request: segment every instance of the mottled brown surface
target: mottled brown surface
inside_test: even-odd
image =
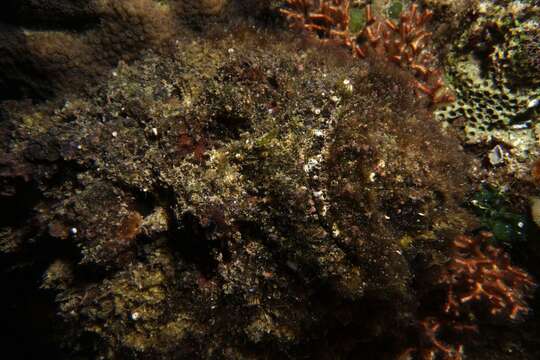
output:
[[[3,262],[7,324],[14,348],[29,359],[50,352],[58,358],[158,359],[393,359],[417,341],[417,321],[440,304],[440,292],[433,274],[448,260],[448,245],[455,236],[477,228],[478,221],[465,204],[483,176],[480,162],[464,150],[455,134],[442,128],[410,85],[413,76],[394,65],[371,58],[354,60],[347,51],[289,32],[284,20],[255,16],[268,10],[258,3],[257,12],[248,17],[250,1],[233,2],[211,23],[204,12],[185,23],[162,3],[138,0],[126,7],[127,0],[101,7],[99,26],[81,35],[67,32],[39,34],[51,41],[30,41],[35,34],[16,32],[29,45],[21,46],[7,37],[0,42],[0,48],[38,61],[24,68],[11,57],[2,59],[14,69],[4,77],[24,96],[52,81],[48,102],[10,101],[1,103],[0,160],[0,200],[5,204],[0,223],[0,258]],[[535,359],[534,322],[526,322],[518,332],[512,323],[485,323],[486,340],[499,331],[500,338],[520,348],[524,358]],[[511,359],[505,351],[472,337],[465,347],[476,360],[489,350],[495,359]],[[60,85],[62,81],[75,84],[78,76],[95,80],[81,92]],[[65,64],[100,57],[101,62],[71,67]],[[45,69],[45,80],[30,74],[29,69]],[[221,2],[208,1],[208,14]],[[65,57],[63,63],[55,61],[60,48]]]

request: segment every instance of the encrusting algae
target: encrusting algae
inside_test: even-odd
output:
[[[464,147],[459,129],[444,127],[432,112],[453,99],[444,84],[444,57],[438,53],[442,30],[430,11],[419,3],[401,7],[401,16],[393,20],[376,11],[387,7],[347,1],[180,1],[94,1],[77,16],[92,16],[94,24],[83,31],[22,31],[23,15],[8,26],[11,33],[0,35],[0,49],[11,55],[0,60],[11,72],[0,71],[0,85],[16,88],[0,106],[0,197],[7,206],[0,223],[0,253],[6,264],[6,302],[17,303],[17,287],[34,299],[9,315],[25,323],[39,306],[48,341],[44,346],[59,358],[194,359],[295,359],[299,358],[454,359],[510,359],[517,353],[493,347],[493,335],[528,359],[534,359],[538,341],[534,336],[536,302],[532,301],[540,252],[531,245],[529,256],[496,240],[467,203],[483,182],[494,178],[476,152]],[[514,211],[524,213],[539,190],[530,175],[507,189]],[[367,20],[359,30],[348,27],[351,10],[362,10]],[[50,11],[63,19],[72,13],[54,1]],[[34,60],[27,68],[15,62],[13,53]],[[32,327],[24,341],[44,335]],[[14,44],[8,34],[17,34],[27,45]],[[20,6],[20,14],[46,9]],[[16,282],[31,273],[33,281]]]

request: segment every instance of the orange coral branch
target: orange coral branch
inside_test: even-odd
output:
[[[445,267],[438,282],[444,285],[446,292],[446,300],[442,307],[443,316],[440,314],[420,320],[417,327],[422,338],[418,346],[406,349],[402,354],[404,359],[411,359],[410,354],[415,354],[420,359],[432,359],[436,358],[462,360],[463,344],[455,344],[457,338],[465,332],[478,332],[477,326],[472,322],[474,318],[478,318],[477,308],[469,306],[476,302],[486,309],[489,316],[498,316],[511,320],[515,320],[529,311],[526,300],[532,295],[532,291],[537,285],[531,276],[522,269],[511,265],[509,255],[501,249],[489,244],[492,234],[488,232],[483,232],[474,237],[463,235],[456,237],[451,246],[450,261]],[[454,343],[446,344],[440,338],[442,334],[454,334]]]
[[[463,304],[475,301],[485,303],[490,314],[495,315],[500,314],[512,320],[529,311],[526,301],[527,297],[536,286],[536,284],[530,275],[523,270],[511,265],[509,257],[503,250],[487,244],[493,234],[483,231],[478,237],[460,236],[453,241],[453,255],[447,271],[440,280],[449,288],[445,312],[460,315],[463,311]]]
[[[370,5],[366,6],[366,18],[371,19],[359,36],[359,40],[365,39],[366,41],[362,47],[365,54],[368,46],[373,48],[376,53],[403,68],[409,70],[417,77],[417,81],[413,82],[414,88],[420,90],[419,94],[423,94],[429,97],[432,104],[437,104],[452,101],[454,97],[447,91],[440,91],[443,81],[440,73],[431,64],[434,57],[427,49],[427,43],[432,33],[425,29],[425,25],[432,16],[432,12],[428,10],[420,12],[416,4],[412,4],[409,8],[400,14],[400,19],[398,25],[389,19],[379,20],[374,18]]]
[[[366,5],[366,27],[358,34],[351,34],[349,26],[350,21],[349,10],[350,0],[286,0],[288,8],[280,10],[294,26],[334,40],[351,49],[353,55],[363,59],[370,50],[403,68],[410,71],[418,79],[411,85],[418,90],[417,95],[428,96],[432,104],[438,104],[453,101],[454,97],[443,87],[444,83],[440,73],[433,68],[431,63],[434,57],[427,49],[427,43],[431,35],[425,28],[425,24],[432,18],[432,12],[428,10],[420,11],[415,3],[400,14],[400,20],[398,25],[389,19],[380,20],[374,16],[371,5]]]

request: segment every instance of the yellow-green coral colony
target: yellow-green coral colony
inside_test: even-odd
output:
[[[501,43],[496,45],[490,59],[500,81],[507,82],[512,86],[525,86],[538,87],[540,84],[540,22],[537,18],[520,21],[514,21],[504,32],[504,39]],[[538,15],[540,18],[540,10]]]
[[[479,4],[478,11],[481,15],[461,37],[451,50],[447,60],[447,74],[456,96],[456,102],[436,110],[436,115],[439,119],[450,122],[458,118],[464,119],[463,125],[467,142],[472,143],[488,142],[492,140],[501,141],[513,147],[523,158],[534,147],[537,140],[538,109],[540,104],[540,69],[539,65],[540,43],[537,18],[540,13],[539,7],[524,2],[514,1],[502,6],[492,2],[484,1]]]
[[[530,125],[534,116],[527,116],[531,110],[531,106],[535,106],[535,95],[520,91],[513,90],[504,85],[500,84],[488,77],[482,77],[475,61],[457,63],[450,73],[456,96],[456,101],[437,110],[436,114],[441,119],[450,121],[460,117],[466,117],[465,130],[467,139],[472,142],[476,142],[490,138],[490,132],[494,129],[522,128]]]

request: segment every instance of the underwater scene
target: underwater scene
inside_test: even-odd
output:
[[[0,227],[1,343],[6,359],[219,360],[493,360],[540,360],[540,0],[1,0],[0,5]]]

